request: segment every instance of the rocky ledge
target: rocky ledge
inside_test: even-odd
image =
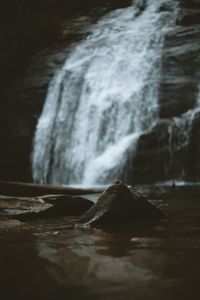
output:
[[[200,180],[200,143],[200,111],[199,113],[200,88],[200,1],[180,1],[181,12],[177,20],[177,24],[176,28],[168,33],[165,40],[163,52],[159,94],[159,118],[157,123],[151,131],[142,135],[139,140],[136,155],[133,159],[133,170],[130,177],[133,182],[146,183],[171,180],[196,181]]]

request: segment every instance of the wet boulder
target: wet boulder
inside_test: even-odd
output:
[[[22,221],[28,221],[41,219],[52,218],[57,218],[63,216],[80,216],[93,206],[93,202],[89,200],[82,197],[67,195],[55,195],[47,195],[35,197],[26,197],[6,196],[0,195],[0,217],[4,217],[8,218],[15,219]]]
[[[116,228],[126,228],[131,226],[135,226],[156,223],[161,219],[165,217],[163,213],[157,208],[148,201],[139,193],[132,187],[117,181],[101,194],[98,200],[95,205],[90,208],[87,212],[80,217],[76,227],[86,227],[109,228],[109,227]]]

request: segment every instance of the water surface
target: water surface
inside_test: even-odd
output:
[[[65,217],[34,221],[23,223],[19,221],[2,219],[0,225],[0,236],[1,246],[0,250],[1,264],[0,278],[2,299],[28,299],[106,299],[111,300],[138,299],[172,299],[176,300],[183,299],[198,298],[199,294],[200,248],[200,204],[199,199],[192,199],[178,200],[174,199],[162,201],[158,200],[152,202],[165,212],[168,218],[154,228],[145,228],[128,232],[109,232],[98,230],[91,230],[74,229],[73,225],[76,221],[77,217]]]

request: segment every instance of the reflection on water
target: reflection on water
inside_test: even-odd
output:
[[[14,232],[13,226],[9,227],[7,220],[7,228],[1,224],[0,239],[3,246],[0,250],[2,259],[7,258],[6,278],[11,278],[4,286],[10,286],[15,282],[12,296],[16,295],[16,286],[21,286],[24,292],[20,298],[24,299],[32,293],[32,287],[39,287],[36,299],[57,299],[113,299],[142,300],[150,299],[159,300],[172,299],[176,300],[189,299],[193,295],[196,299],[199,293],[200,245],[200,203],[198,199],[186,199],[188,200],[158,201],[154,203],[167,214],[168,219],[155,227],[129,232],[104,232],[100,230],[91,230],[73,229],[77,218],[67,217],[29,222],[25,225],[18,222]],[[13,268],[18,270],[15,275],[11,276]],[[27,275],[30,279],[27,285]],[[27,265],[25,270],[21,267]],[[0,279],[4,278],[3,274]]]
[[[97,281],[105,283],[114,283],[127,282],[131,277],[131,280],[139,279],[143,280],[146,276],[150,277],[150,272],[142,265],[136,263],[128,253],[128,249],[130,246],[126,240],[121,240],[124,244],[121,250],[114,248],[118,245],[112,245],[113,241],[112,242],[113,237],[108,235],[101,234],[97,232],[88,234],[85,234],[80,232],[76,232],[74,237],[70,244],[64,244],[60,247],[54,244],[44,241],[38,243],[39,256],[45,258],[54,263],[60,268],[52,271],[56,279],[62,280],[62,283],[67,280],[73,283],[79,283],[81,279],[81,284],[88,286],[93,285]],[[65,270],[65,275],[62,279],[58,270],[59,271]]]

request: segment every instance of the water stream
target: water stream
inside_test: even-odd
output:
[[[59,184],[105,184],[116,178],[127,179],[131,159],[134,155],[138,139],[142,133],[150,131],[158,119],[158,92],[163,44],[165,36],[174,26],[178,11],[178,3],[173,0],[151,0],[143,1],[133,1],[132,6],[124,9],[119,9],[106,15],[95,25],[91,27],[91,34],[84,40],[72,49],[64,65],[54,76],[50,83],[44,107],[36,129],[33,153],[33,177],[36,182]]]

